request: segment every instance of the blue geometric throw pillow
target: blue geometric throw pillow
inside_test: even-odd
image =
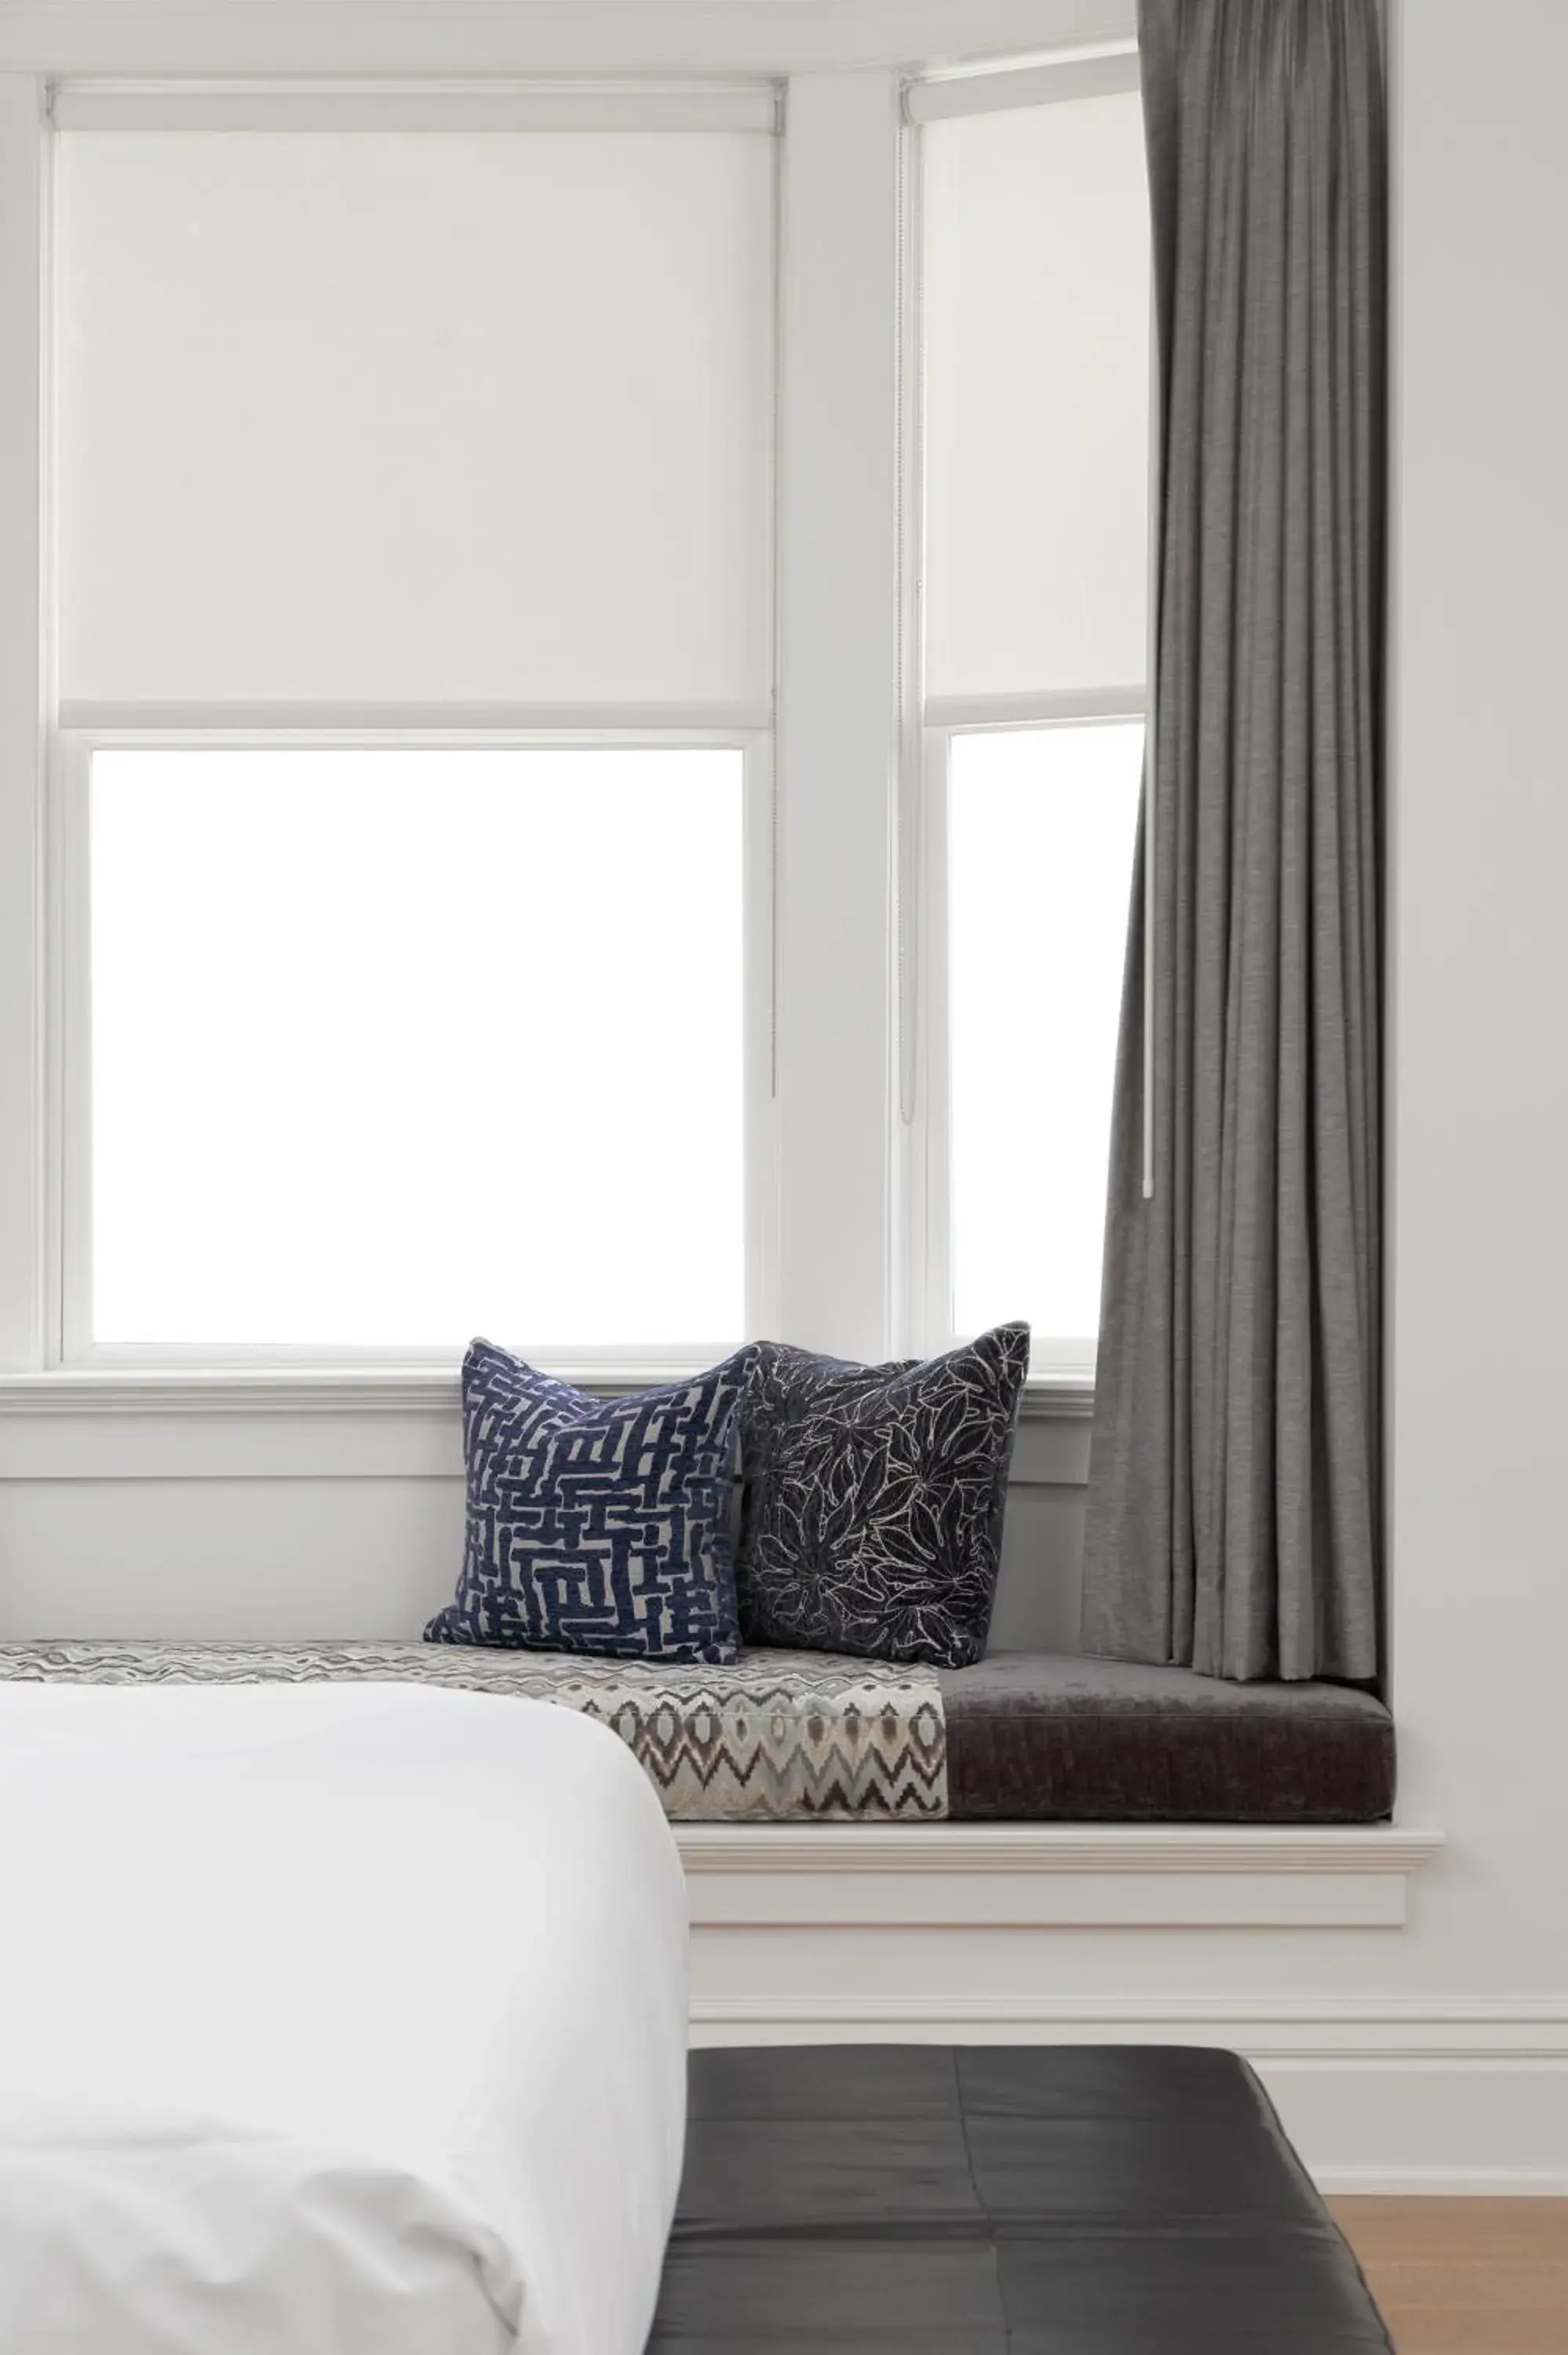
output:
[[[620,1657],[728,1664],[738,1656],[738,1633],[729,1528],[740,1403],[752,1356],[746,1350],[687,1381],[607,1401],[546,1376],[496,1345],[475,1339],[465,1357],[461,1384],[468,1502],[465,1555],[456,1597],[425,1629],[428,1641],[531,1647]]]
[[[737,1570],[741,1629],[747,1644],[798,1647],[955,1668],[980,1660],[986,1648],[999,1565],[1010,1456],[1030,1351],[1029,1327],[1004,1326],[930,1360],[863,1367],[776,1343],[759,1344],[743,1412],[744,1506]]]

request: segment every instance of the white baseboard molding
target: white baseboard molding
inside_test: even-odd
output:
[[[842,2041],[1201,2042],[1244,2051],[1253,2060],[1419,2063],[1547,2063],[1568,2068],[1568,2002],[1534,2004],[1472,2002],[1441,2004],[1324,1998],[1260,2003],[1234,1998],[1150,1999],[911,1994],[826,1995],[721,1991],[695,1997],[691,2009],[694,2041],[705,2042]]]
[[[1406,1921],[1410,1880],[1443,1849],[1439,1832],[1388,1827],[1283,1828],[1229,1827],[945,1824],[935,1826],[689,1825],[677,1828],[694,1929],[1120,1927],[1397,1928]]]
[[[1256,2003],[1242,1999],[1113,2000],[1012,1997],[766,1995],[712,1987],[693,2003],[694,2044],[895,2041],[1213,2044],[1241,2053],[1256,2067],[1319,2189],[1342,2195],[1559,2196],[1568,2193],[1568,2001],[1417,2003],[1379,1999]]]
[[[1318,2189],[1329,2197],[1540,2198],[1568,2198],[1568,2165],[1536,2169],[1503,2167],[1479,2170],[1465,2168],[1345,2167],[1330,2164],[1312,2169]]]

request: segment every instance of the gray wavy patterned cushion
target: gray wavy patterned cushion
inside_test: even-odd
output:
[[[444,1647],[418,1642],[360,1640],[333,1643],[64,1642],[0,1646],[0,1689],[10,1680],[98,1685],[387,1682],[420,1684],[567,1707],[595,1718],[620,1738],[652,1781],[667,1815],[676,1821],[941,1821],[948,1814],[946,1726],[939,1681],[930,1671],[771,1651],[747,1655],[733,1666],[596,1659],[512,1648]]]
[[[984,1655],[999,1566],[1009,1459],[1029,1357],[1029,1327],[1005,1326],[931,1360],[862,1367],[772,1342],[758,1345],[742,1408],[743,1523],[736,1569],[742,1634],[749,1644],[784,1646],[957,1669]]]

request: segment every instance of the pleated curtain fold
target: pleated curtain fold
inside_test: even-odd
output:
[[[1085,1650],[1237,1677],[1372,1678],[1380,1670],[1381,774],[1385,465],[1385,138],[1375,0],[1140,0],[1139,21],[1157,288],[1159,428],[1150,824],[1140,844],[1118,1058],[1083,1604]],[[1145,880],[1151,886],[1152,1031],[1145,1036]]]

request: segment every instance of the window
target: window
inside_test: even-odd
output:
[[[1044,1338],[1091,1347],[1097,1322],[1106,1158],[1142,755],[1142,725],[1119,722],[954,734],[948,755],[948,849],[953,1324],[974,1333],[1017,1314],[1022,1300]]]
[[[772,647],[773,110],[755,94],[698,94],[679,102],[618,98],[586,129],[579,101],[456,127],[440,104],[378,98],[365,120],[295,122],[285,101],[250,97],[238,133],[195,96],[64,102],[55,145],[59,783],[68,891],[62,1349],[66,1357],[455,1353],[476,1329],[566,1363],[665,1363],[715,1355],[768,1316],[768,1274],[749,1204],[767,1194],[768,811]]]
[[[1036,1370],[1079,1371],[1094,1361],[1116,1032],[1129,910],[1142,755],[1148,535],[1149,242],[1141,113],[1130,59],[1029,78],[1037,102],[927,121],[921,132],[925,460],[924,673],[927,771],[927,1338],[966,1332],[1022,1314],[1034,1326]],[[946,95],[972,105],[976,85],[955,84]]]
[[[207,749],[100,749],[90,762],[91,1340],[95,1345],[462,1347],[476,1329],[526,1336],[544,1349],[717,1349],[743,1332],[743,757],[729,750]]]
[[[1084,1376],[1093,1364],[1110,1094],[1139,793],[1146,639],[1149,233],[1135,63],[1125,55],[963,76],[904,91],[894,69],[808,73],[786,87],[63,82],[51,111],[0,108],[0,166],[47,170],[39,222],[0,217],[1,399],[47,421],[43,455],[0,448],[0,497],[48,521],[37,591],[48,753],[0,798],[8,873],[42,855],[43,952],[20,894],[0,959],[41,1018],[0,1036],[13,1094],[39,1105],[0,1140],[0,1344],[16,1368],[450,1360],[476,1329],[584,1376],[652,1378],[762,1332],[852,1358],[908,1353],[1019,1314],[1035,1327],[1037,1372]],[[18,657],[0,684],[8,743],[37,741],[36,674]]]

